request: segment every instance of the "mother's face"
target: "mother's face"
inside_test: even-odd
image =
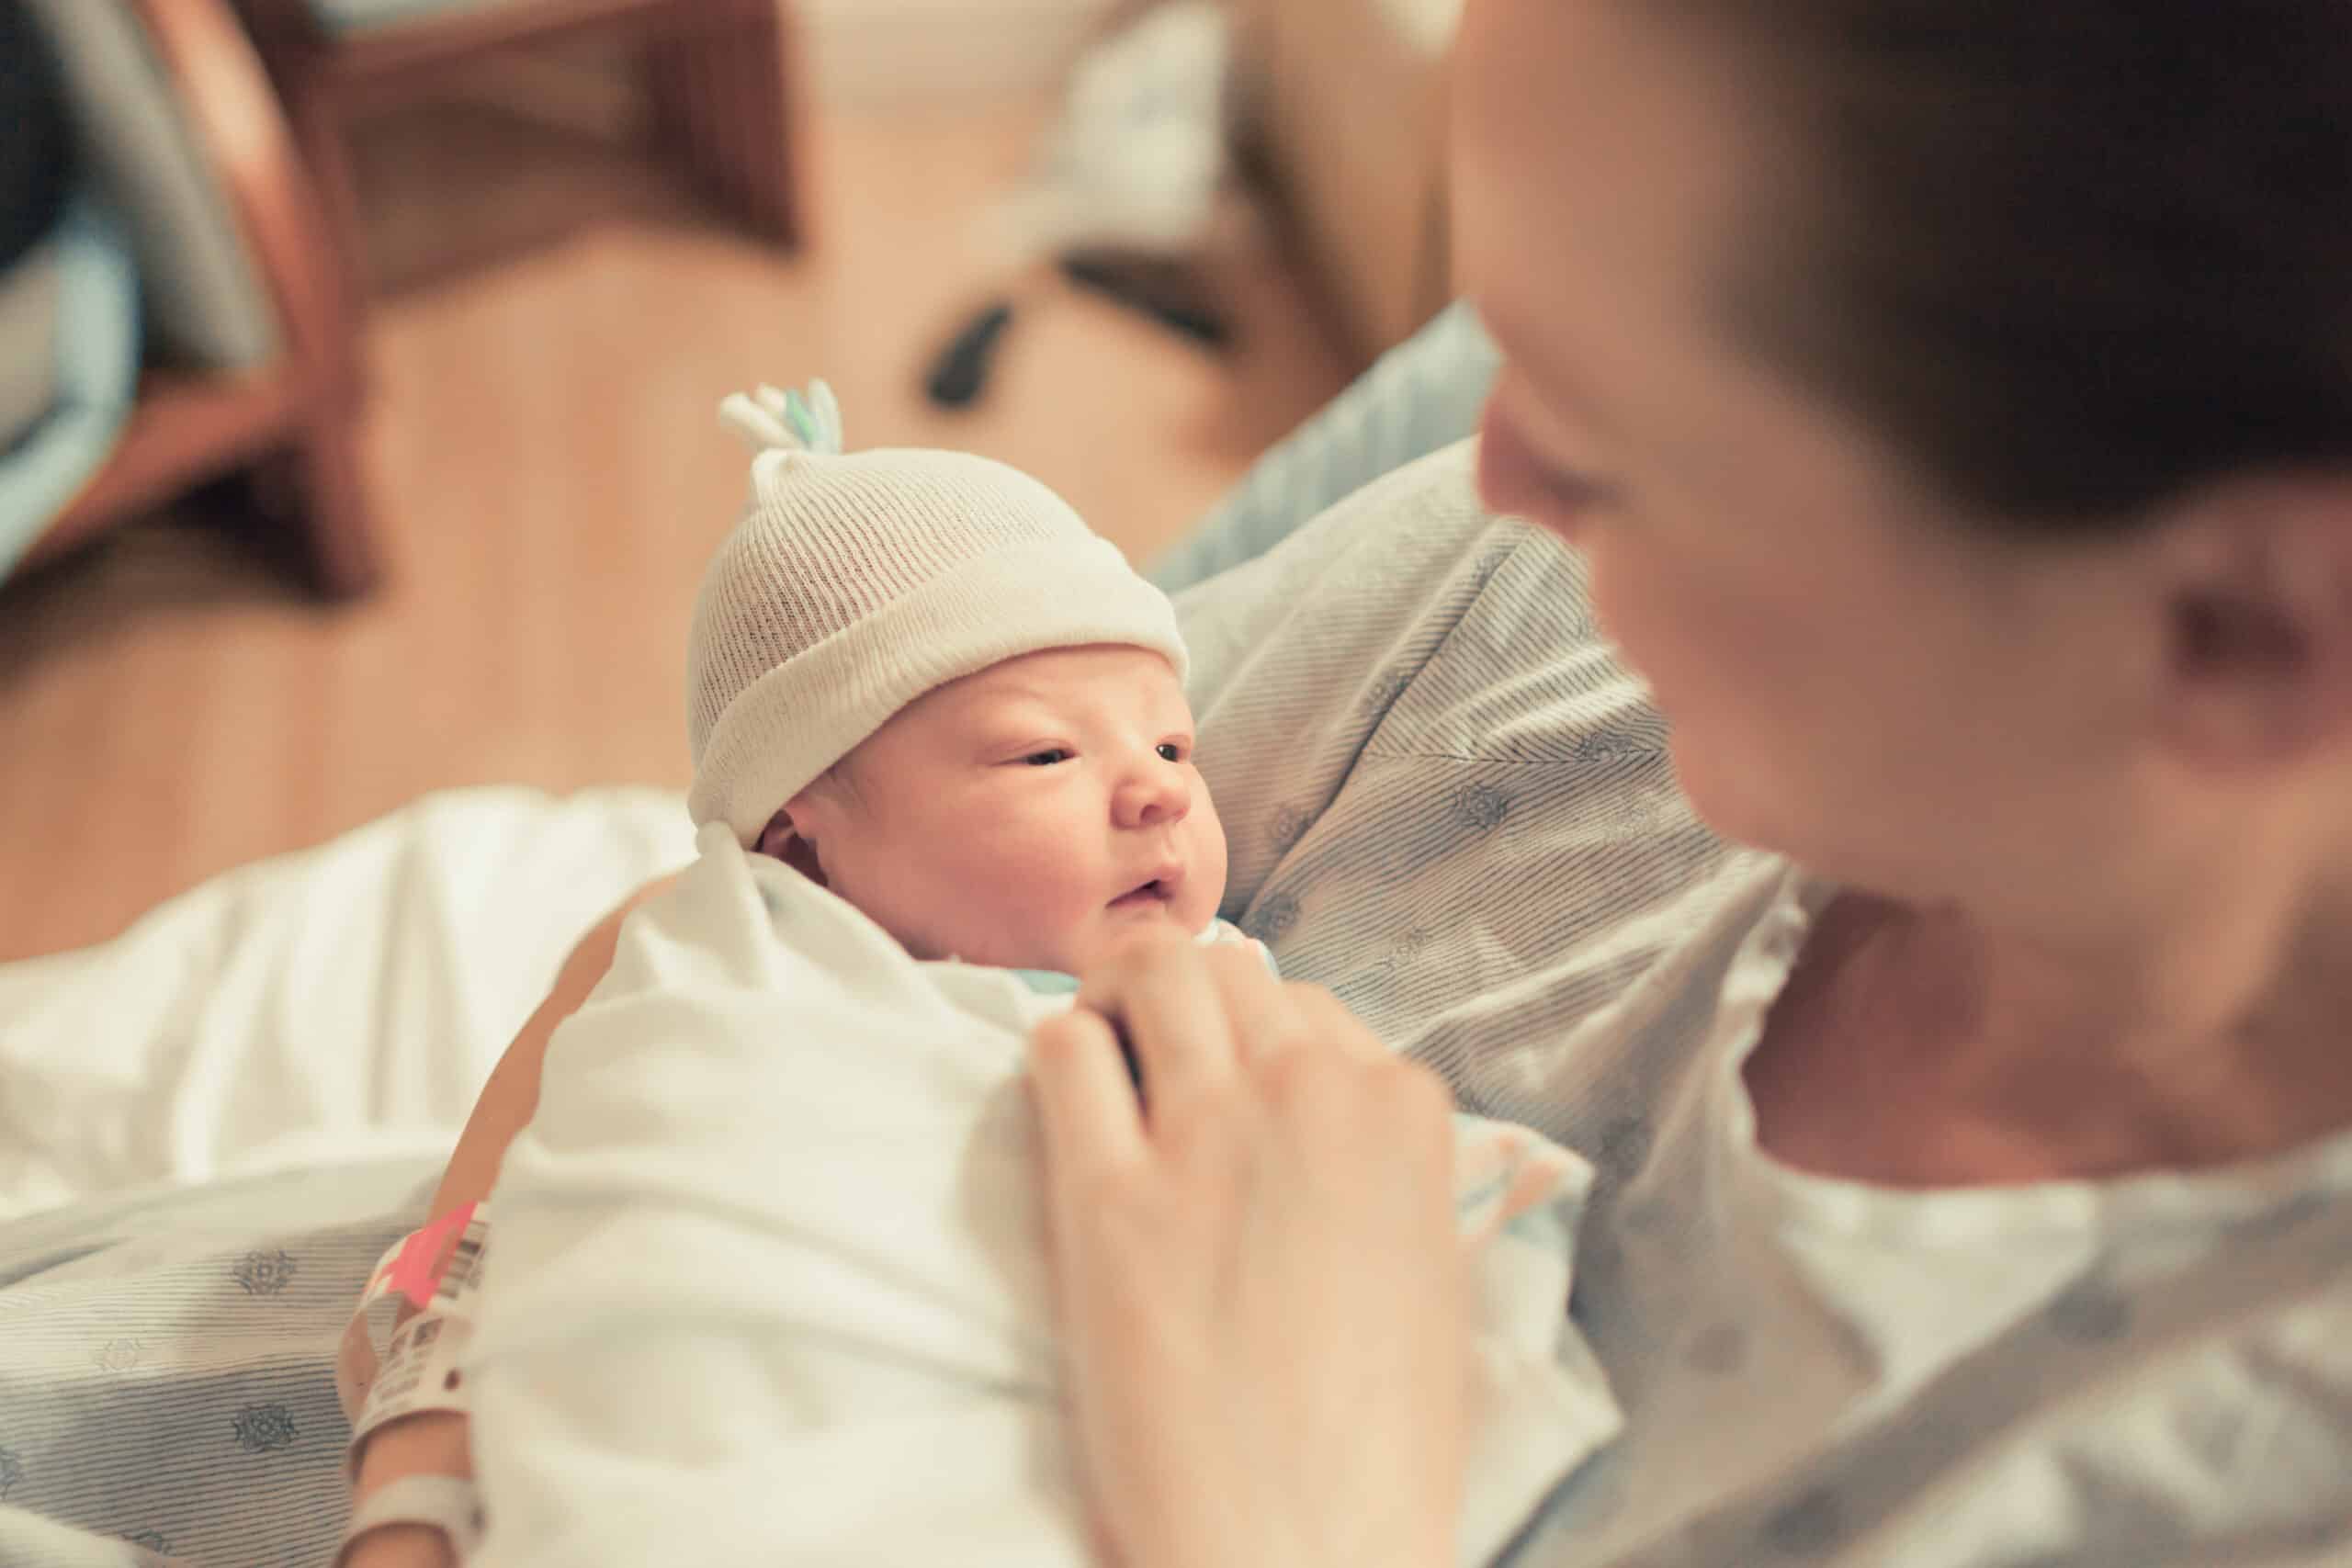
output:
[[[2068,899],[2086,878],[2123,877],[2143,856],[2154,801],[2136,790],[2165,646],[2139,568],[2120,552],[1997,544],[1939,513],[1857,423],[1736,347],[1715,305],[1744,240],[1797,220],[1810,160],[1746,103],[1732,63],[1645,16],[1636,0],[1470,0],[1457,63],[1455,238],[1464,279],[1508,357],[1483,428],[1482,485],[1490,506],[1545,525],[1588,556],[1598,615],[1673,722],[1675,766],[1691,800],[1720,831],[1791,854],[1825,874],[1898,896]]]

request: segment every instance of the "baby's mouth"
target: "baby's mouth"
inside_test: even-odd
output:
[[[1175,893],[1175,883],[1170,878],[1156,877],[1138,886],[1111,900],[1109,907],[1114,910],[1143,909],[1152,908],[1171,901]]]

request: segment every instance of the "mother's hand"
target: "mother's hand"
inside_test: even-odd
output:
[[[1082,1461],[1100,1529],[1125,1568],[1319,1568],[1326,1564],[1434,1568],[1453,1559],[1464,1442],[1465,1286],[1452,1211],[1450,1097],[1433,1075],[1390,1055],[1326,991],[1273,981],[1252,949],[1168,942],[1128,950],[1085,977],[1079,1007],[1036,1031],[1032,1067],[1046,1149],[1047,1222]],[[1133,1045],[1148,1106],[1138,1106],[1114,1027]]]

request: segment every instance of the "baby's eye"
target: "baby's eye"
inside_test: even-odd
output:
[[[1163,742],[1157,747],[1157,752],[1165,761],[1171,762],[1181,762],[1183,759],[1183,748],[1175,742]]]
[[[1054,748],[1039,750],[1026,755],[1023,760],[1028,765],[1034,767],[1049,767],[1069,760],[1072,754],[1068,749]]]

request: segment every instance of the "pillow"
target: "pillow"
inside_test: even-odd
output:
[[[184,121],[173,84],[125,0],[29,0],[30,11],[51,43],[72,107],[83,173],[129,221],[152,339],[161,354],[200,369],[229,370],[256,367],[277,354],[278,338],[273,308],[218,177]]]
[[[49,405],[17,444],[0,452],[0,577],[8,570],[110,455],[132,410],[140,359],[139,283],[132,260],[130,227],[104,198],[86,193],[74,198],[51,243],[58,272]]]

